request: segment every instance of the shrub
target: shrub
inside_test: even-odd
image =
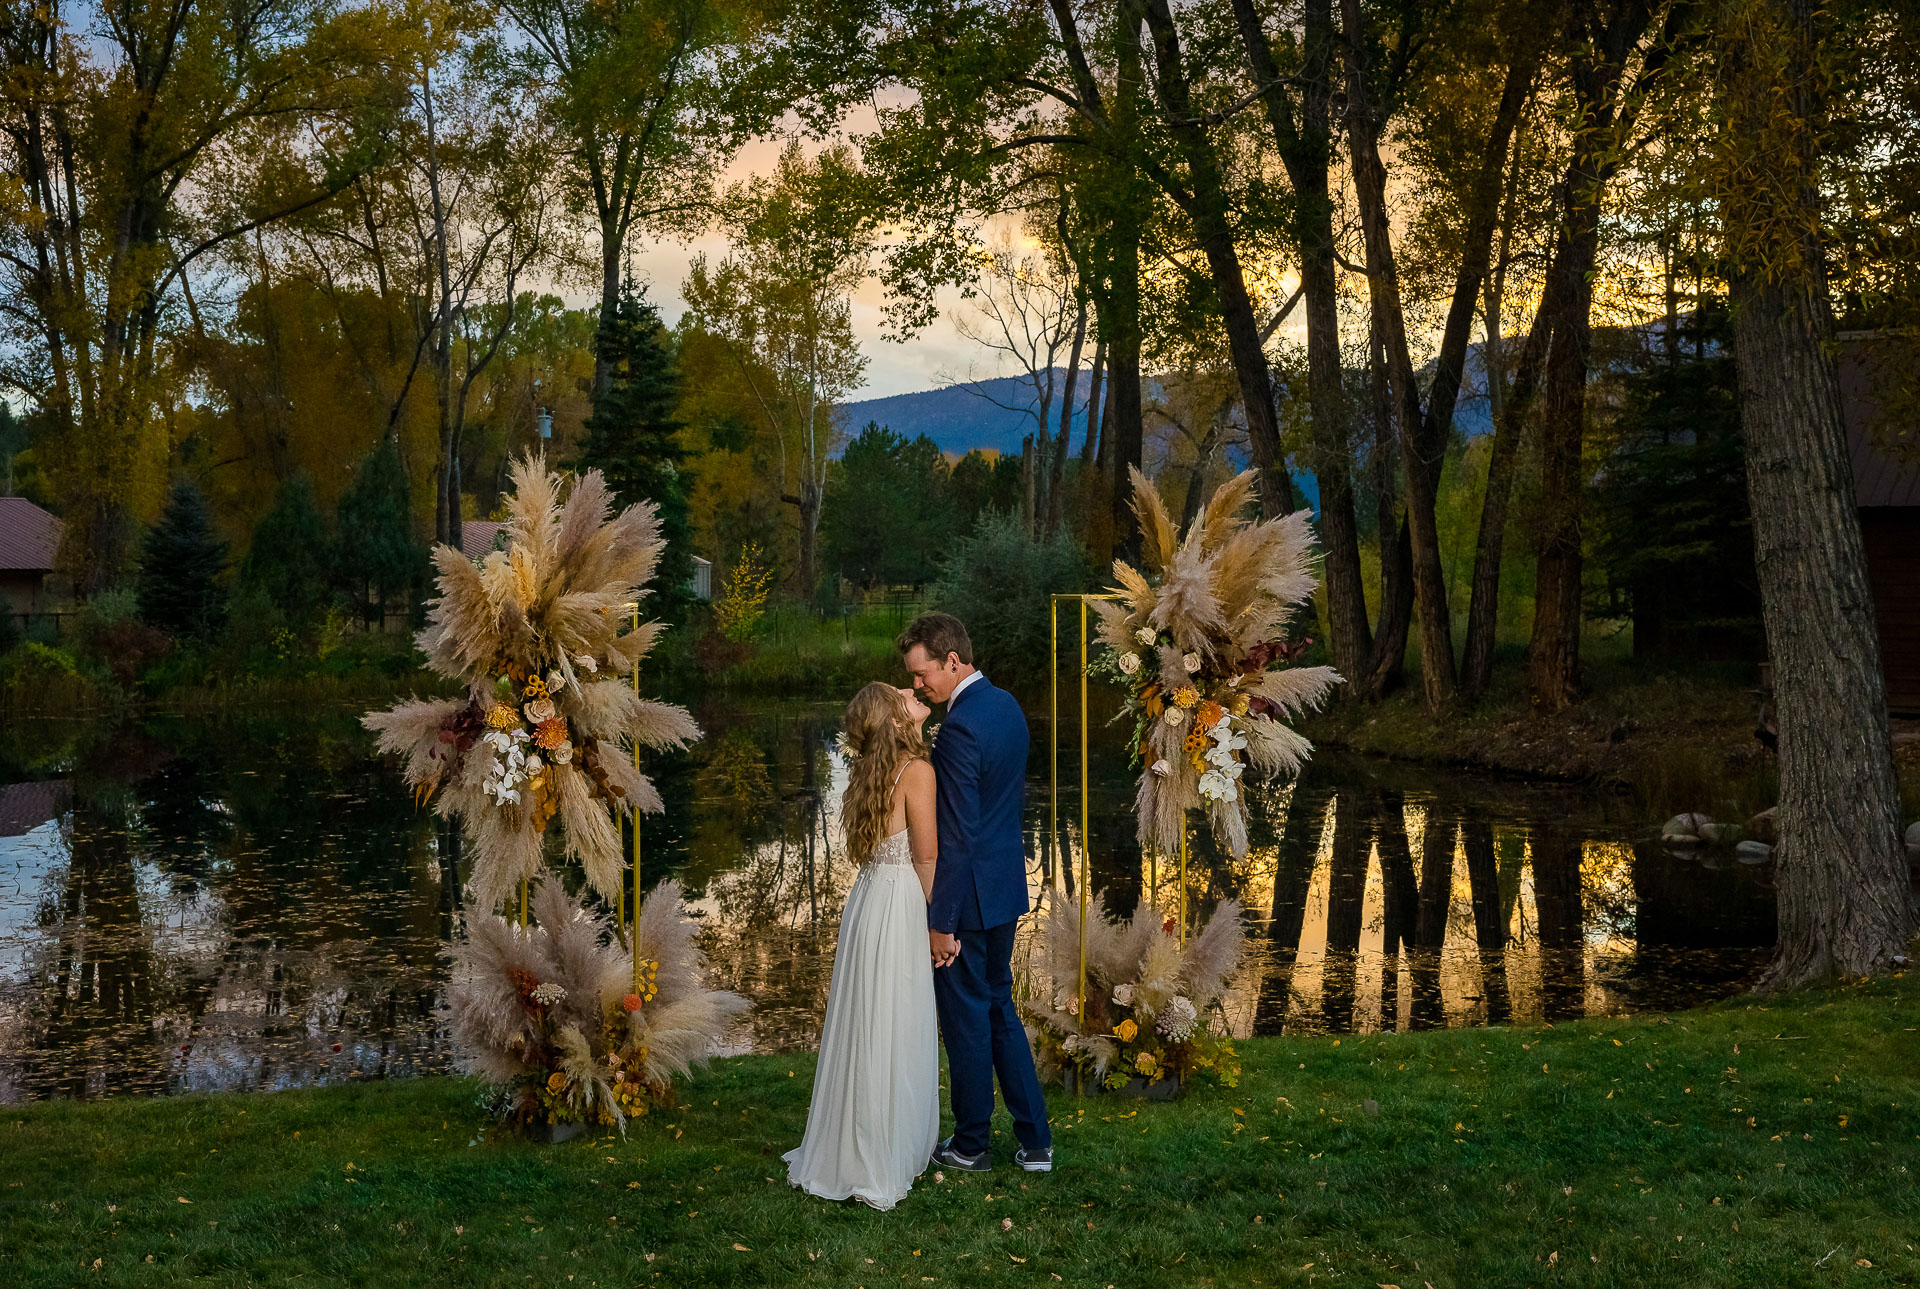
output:
[[[75,657],[63,649],[35,642],[29,642],[18,646],[0,658],[0,706],[44,712],[70,712],[91,707],[98,696],[93,680],[83,671]]]
[[[770,565],[762,564],[760,547],[749,542],[742,550],[738,560],[728,574],[719,597],[713,605],[714,620],[719,632],[726,640],[739,644],[750,640],[763,615],[773,570]]]
[[[1063,531],[1048,539],[1031,537],[1017,515],[988,514],[954,550],[929,595],[934,606],[962,619],[974,646],[976,664],[1000,686],[1031,693],[1046,685],[1050,674],[1050,597],[1054,593],[1086,590],[1088,575],[1084,553],[1071,535]]]

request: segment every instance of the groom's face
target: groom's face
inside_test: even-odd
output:
[[[962,677],[960,666],[951,652],[944,659],[936,661],[929,656],[924,646],[916,643],[904,654],[904,662],[913,679],[913,687],[930,702],[945,704]]]

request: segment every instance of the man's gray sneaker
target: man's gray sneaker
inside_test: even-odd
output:
[[[941,1141],[931,1156],[931,1162],[934,1166],[962,1171],[977,1172],[992,1171],[992,1162],[987,1151],[971,1157],[954,1150],[951,1137]]]
[[[1053,1166],[1051,1147],[1032,1150],[1022,1148],[1015,1153],[1015,1162],[1021,1169],[1031,1172],[1050,1172]]]

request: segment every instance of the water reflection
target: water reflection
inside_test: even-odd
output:
[[[450,946],[463,920],[459,836],[416,807],[348,711],[294,719],[156,721],[115,729],[52,725],[9,730],[1,742],[0,879],[0,1100],[280,1086],[445,1070],[453,1065],[444,1012]],[[1255,954],[1225,1004],[1236,1033],[1342,1032],[1527,1021],[1686,1005],[1731,992],[1752,976],[1774,931],[1766,870],[1706,867],[1644,841],[1647,829],[1585,795],[1323,754],[1296,783],[1259,790],[1243,862],[1197,837],[1186,865],[1189,911],[1197,921],[1229,896],[1245,903]],[[838,800],[846,768],[832,748],[838,704],[706,708],[706,742],[650,766],[669,809],[642,830],[642,871],[648,885],[671,873],[685,883],[717,975],[757,1002],[736,1046],[772,1051],[816,1041],[840,906],[855,872],[839,845]],[[1083,860],[1118,908],[1152,892],[1168,910],[1178,906],[1178,864],[1138,849],[1129,821],[1133,782],[1111,748],[1095,747],[1089,839],[1079,836],[1077,734],[1068,730],[1057,825],[1041,725],[1028,819],[1031,888],[1038,904],[1073,901]]]

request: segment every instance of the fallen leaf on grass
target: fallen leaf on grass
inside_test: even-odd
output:
[[[751,1251],[748,1247],[736,1242],[731,1247],[736,1251],[746,1252]]]
[[[1002,1231],[1011,1231],[1013,1224],[1011,1218],[1003,1218],[1001,1222],[1001,1227]]]
[[[191,1204],[192,1201],[183,1196],[181,1197],[177,1197],[177,1203],[182,1204]]]
[[[1016,1263],[1025,1263],[1027,1259],[1014,1255],[1009,1255],[1011,1260]]]
[[[1557,1265],[1559,1255],[1556,1250],[1549,1254],[1548,1261],[1549,1265]]]
[[[1855,1265],[1867,1268],[1871,1268],[1873,1264],[1866,1258],[1856,1259]]]

